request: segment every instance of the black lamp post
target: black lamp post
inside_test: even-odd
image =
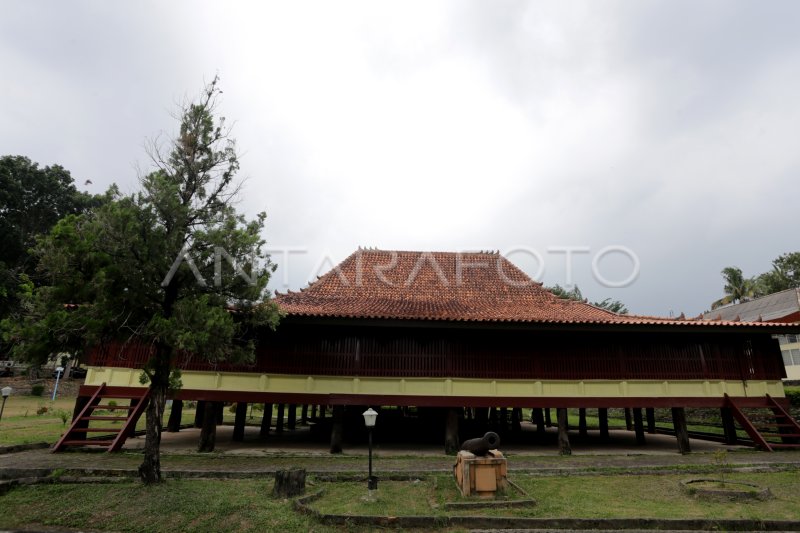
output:
[[[2,395],[3,403],[2,401],[2,406],[0,406],[0,421],[2,418],[2,416],[7,398],[11,395],[12,391],[11,387],[8,386],[3,388],[0,391]]]
[[[372,491],[377,489],[378,479],[372,473],[372,431],[375,425],[378,413],[371,408],[368,408],[363,414],[366,426],[368,430],[369,454],[369,467],[368,490]]]

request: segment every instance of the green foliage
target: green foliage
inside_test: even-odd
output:
[[[40,384],[36,384],[31,387],[31,395],[34,396],[42,396],[45,388],[44,385]]]
[[[576,284],[570,291],[557,284],[554,287],[544,287],[558,297],[564,299],[569,299],[577,301],[588,302],[584,297]],[[601,301],[592,303],[594,306],[608,310],[615,313],[624,314],[629,313],[627,308],[620,300],[612,300],[611,298],[607,298]]]
[[[784,391],[785,395],[790,402],[791,406],[800,408],[800,387],[785,387]]]
[[[25,315],[8,334],[18,340],[16,353],[31,359],[53,351],[55,346],[81,347],[110,339],[153,346],[153,355],[143,368],[143,383],[147,381],[161,404],[153,416],[162,417],[166,389],[180,389],[180,372],[173,372],[176,362],[192,359],[241,362],[253,359],[256,328],[276,326],[280,315],[264,290],[274,267],[266,253],[261,235],[266,215],[262,212],[250,221],[234,209],[240,187],[234,180],[239,164],[234,141],[230,139],[222,117],[214,116],[219,91],[216,78],[196,101],[181,108],[180,132],[165,148],[153,142],[148,151],[155,169],[141,179],[141,191],[126,196],[113,186],[99,205],[89,213],[66,215],[48,234],[37,241],[34,251],[40,269],[49,284],[35,288],[25,303]],[[148,408],[148,427],[160,427],[161,420],[153,421]]]
[[[71,413],[68,411],[63,409],[59,409],[54,413],[61,419],[62,423],[62,426],[65,426],[68,421],[69,421],[71,417]]]
[[[23,156],[2,156],[0,160],[0,266],[0,321],[3,329],[9,329],[19,314],[25,312],[21,307],[33,292],[34,284],[44,282],[43,274],[36,270],[36,257],[31,255],[30,249],[36,245],[36,239],[51,230],[58,220],[67,215],[85,212],[99,203],[102,199],[77,191],[69,172],[62,167],[57,165],[40,168],[38,164]],[[4,336],[2,342],[13,347],[15,339]],[[44,359],[38,357],[36,362],[41,363]],[[0,345],[0,351],[8,350]]]
[[[724,290],[726,296],[712,303],[711,309],[715,309],[722,306],[743,301],[748,301],[756,295],[757,284],[755,278],[745,278],[741,269],[734,267],[727,267],[720,271],[725,281]]]
[[[745,301],[792,288],[800,288],[800,252],[784,253],[772,262],[773,270],[754,277],[746,278],[738,267],[727,267],[721,271],[725,284],[724,289],[726,296],[712,303],[712,309],[727,305]]]

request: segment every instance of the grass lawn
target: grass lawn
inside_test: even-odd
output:
[[[155,486],[147,487],[135,481],[118,484],[42,485],[17,488],[1,497],[0,529],[39,526],[125,531],[173,532],[178,531],[252,532],[275,531],[287,532],[330,531],[309,518],[293,512],[290,502],[271,498],[272,481],[240,480],[173,480]]]
[[[626,475],[543,477],[516,474],[512,479],[537,501],[537,506],[508,509],[485,509],[478,511],[483,515],[547,518],[655,518],[750,519],[800,520],[800,478],[796,471],[764,474],[726,474],[726,480],[752,482],[769,487],[775,498],[764,502],[704,502],[689,496],[682,490],[679,482],[693,476],[676,474],[624,476]],[[322,512],[336,514],[420,515],[475,514],[477,510],[445,511],[443,504],[448,501],[463,501],[450,475],[437,475],[420,482],[388,481],[380,483],[377,501],[371,502],[363,501],[366,491],[365,483],[352,483],[322,484],[326,489],[325,495],[311,506]]]
[[[678,474],[629,476],[617,475],[546,477],[515,475],[513,480],[524,488],[537,502],[535,507],[460,511],[445,510],[443,503],[450,501],[463,501],[450,476],[442,474],[416,481],[381,481],[376,502],[365,501],[366,486],[364,482],[313,482],[308,491],[325,488],[324,496],[311,506],[325,513],[360,515],[368,514],[385,516],[467,514],[548,518],[663,518],[800,520],[800,478],[795,471],[763,474],[727,474],[726,479],[753,482],[770,488],[776,498],[763,502],[705,502],[697,500],[682,491],[679,483],[688,476]],[[44,485],[18,487],[1,497],[3,512],[0,516],[0,528],[37,527],[62,527],[124,531],[282,531],[340,531],[353,529],[322,526],[309,517],[296,513],[288,501],[271,498],[272,480],[172,480],[148,488],[133,480],[114,484]]]
[[[5,446],[40,442],[55,443],[66,429],[71,421],[76,398],[57,398],[54,402],[48,397],[24,396],[12,396],[7,400],[0,425],[0,446]],[[182,423],[193,423],[195,413],[194,409],[185,408],[182,412]],[[104,427],[119,426],[123,422],[115,421],[98,422]],[[145,419],[144,414],[137,423],[137,430],[145,430]],[[98,411],[94,414],[102,414],[107,415],[112,413]],[[226,420],[234,416],[226,412]],[[165,424],[169,413],[165,412]]]

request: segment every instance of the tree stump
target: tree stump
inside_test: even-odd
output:
[[[306,469],[277,470],[275,474],[275,482],[273,491],[273,495],[281,498],[292,497],[303,494],[305,490]]]

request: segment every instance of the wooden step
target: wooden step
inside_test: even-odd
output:
[[[762,436],[767,437],[791,438],[793,438],[800,437],[800,434],[792,433],[767,433],[761,432]]]
[[[81,428],[76,430],[75,432],[101,432],[112,433],[116,434],[120,431],[120,427],[112,428],[93,428]]]
[[[771,448],[792,449],[800,449],[800,444],[777,443],[776,443],[770,443]]]
[[[131,410],[135,409],[135,406],[117,406],[111,405],[99,404],[91,407],[92,409],[101,410]]]
[[[65,445],[76,446],[109,446],[114,442],[111,440],[66,440],[61,444]]]
[[[80,418],[82,421],[101,420],[105,420],[124,421],[129,418],[125,416],[88,416]]]

